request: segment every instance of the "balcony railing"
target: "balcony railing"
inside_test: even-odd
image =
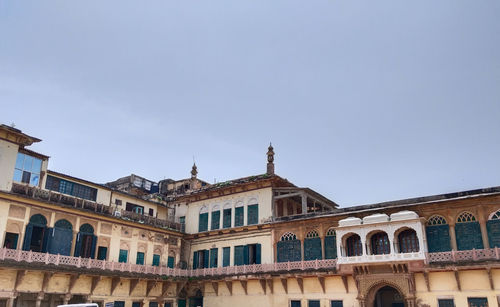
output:
[[[496,260],[500,260],[500,249],[496,247],[489,249],[478,249],[459,251],[438,252],[432,253],[427,253],[428,261],[432,263],[447,262],[466,262],[477,261]]]
[[[375,255],[365,255],[348,257],[344,256],[339,258],[339,264],[365,263],[382,262],[402,261],[421,260],[425,260],[426,256],[424,252],[413,252],[411,253],[395,253]]]
[[[158,266],[142,265],[84,258],[28,251],[0,248],[0,260],[9,260],[17,262],[24,262],[49,265],[62,266],[68,266],[76,268],[104,270],[118,272],[146,274],[175,277],[194,277],[215,276],[230,275],[253,274],[267,273],[285,271],[302,271],[311,270],[332,269],[336,267],[336,259],[305,261],[265,264],[258,264],[226,267],[208,268],[198,269],[194,270],[188,269],[168,268],[164,266]]]
[[[160,219],[155,217],[139,214],[123,210],[119,211],[117,215],[114,211],[112,207],[95,202],[76,197],[71,196],[57,192],[43,189],[36,187],[17,183],[13,183],[11,191],[16,194],[23,195],[31,198],[55,203],[59,205],[81,209],[114,217],[160,228],[169,229],[180,231],[183,229],[181,224],[173,221]]]

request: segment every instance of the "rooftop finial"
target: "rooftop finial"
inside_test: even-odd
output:
[[[273,147],[271,142],[268,148],[267,157],[268,164],[267,162],[267,174],[274,175],[274,152]]]
[[[197,167],[195,163],[194,162],[192,167],[191,174],[191,179],[195,179],[197,178],[198,170],[197,172]]]

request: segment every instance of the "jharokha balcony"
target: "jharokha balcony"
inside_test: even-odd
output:
[[[81,210],[90,211],[96,213],[115,217],[123,220],[127,220],[160,228],[181,231],[183,230],[183,225],[177,222],[164,219],[160,219],[152,216],[144,215],[124,210],[114,211],[112,207],[101,204],[80,198],[67,195],[61,193],[43,189],[36,187],[23,184],[13,183],[11,191],[12,193],[25,196],[31,198],[53,203],[63,206],[76,208]]]
[[[211,278],[218,276],[253,275],[287,272],[294,272],[331,271],[337,269],[337,259],[333,259],[259,264],[197,269],[188,269],[170,268],[162,266],[139,265],[135,264],[68,256],[19,250],[0,248],[0,263],[9,264],[26,268],[32,265],[39,267],[44,266],[55,266],[61,269],[85,270],[91,273],[95,272],[122,273],[133,275],[141,274],[161,278]],[[469,264],[474,261],[480,262],[485,261],[500,261],[500,248],[491,249],[427,253],[426,257],[427,263],[464,263]]]

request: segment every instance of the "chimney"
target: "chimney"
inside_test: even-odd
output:
[[[274,153],[273,148],[271,142],[268,148],[267,157],[268,164],[267,162],[267,174],[272,175],[276,174],[275,173],[274,164]]]

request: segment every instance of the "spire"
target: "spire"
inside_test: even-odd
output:
[[[272,175],[274,175],[274,152],[271,142],[268,148],[267,157],[268,164],[267,162],[267,174]]]
[[[195,163],[194,162],[192,167],[191,174],[191,179],[195,179],[197,178],[198,170],[197,172],[197,167]]]

